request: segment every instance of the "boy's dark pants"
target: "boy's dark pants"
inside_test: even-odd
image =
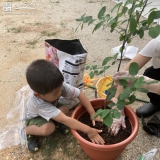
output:
[[[156,69],[152,68],[154,67],[152,66],[150,67],[145,70],[144,75],[148,77],[153,79],[158,80],[160,81],[160,68]],[[150,102],[154,105],[158,107],[160,107],[160,95],[159,95],[152,93],[148,92],[150,93],[147,94],[150,99]]]

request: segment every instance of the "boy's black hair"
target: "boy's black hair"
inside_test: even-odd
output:
[[[64,80],[64,78],[62,74],[58,68],[51,62],[43,59],[38,59],[40,60],[33,61],[28,67],[26,71],[26,78],[28,83],[32,90],[40,94],[46,94],[51,92],[58,87],[61,86]]]

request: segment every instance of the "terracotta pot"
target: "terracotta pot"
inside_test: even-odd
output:
[[[87,155],[93,160],[113,160],[120,155],[129,143],[131,143],[136,136],[138,132],[138,120],[136,115],[132,109],[126,106],[124,109],[126,117],[127,116],[128,116],[132,127],[132,131],[131,135],[128,138],[121,142],[116,144],[108,145],[102,145],[94,144],[86,140],[79,135],[76,130],[71,129],[71,131],[73,135],[79,142],[82,148]],[[73,112],[71,117],[78,119],[86,112],[85,108],[81,105],[79,105]],[[103,106],[104,104],[104,100],[106,99],[100,98],[96,99],[94,99],[90,101],[93,107],[95,108],[99,108]]]

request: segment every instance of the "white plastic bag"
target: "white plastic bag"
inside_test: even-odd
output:
[[[27,147],[27,140],[25,130],[25,118],[26,104],[30,94],[32,93],[32,91],[28,85],[26,85],[16,92],[14,100],[12,104],[12,108],[10,112],[7,114],[7,118],[8,124],[5,128],[0,131],[0,149],[2,149],[7,148],[12,146],[21,144],[22,145],[25,147]]]
[[[153,149],[146,153],[142,155],[139,159],[140,160],[153,160],[154,155],[156,154],[157,150],[155,147],[154,149]]]
[[[45,47],[46,59],[53,62],[60,70],[64,77],[64,81],[69,84],[80,89],[81,91],[83,88],[83,78],[85,67],[86,60],[87,56],[87,52],[83,47],[79,40],[78,39],[72,40],[65,40],[55,39],[51,39],[49,40],[45,40]],[[74,107],[75,106],[79,103],[79,100],[77,98],[73,99],[70,99],[61,97],[59,101],[64,104],[70,108]]]
[[[122,59],[133,59],[136,55],[138,51],[138,48],[134,46],[128,46],[126,43],[125,48],[123,52]],[[115,47],[111,49],[111,54],[114,55],[117,53],[118,53],[118,55],[117,59],[121,59],[120,47],[123,45],[121,45],[116,47]]]

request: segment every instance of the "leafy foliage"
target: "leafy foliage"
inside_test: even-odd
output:
[[[130,75],[137,75],[137,74],[139,70],[138,64],[135,62],[134,62],[130,64],[129,71]]]
[[[103,31],[106,27],[110,27],[110,32],[116,31],[119,35],[119,40],[122,41],[122,45],[120,49],[121,57],[118,67],[117,71],[119,71],[126,43],[131,43],[132,39],[137,35],[141,40],[144,36],[144,32],[147,31],[150,37],[155,38],[160,34],[160,26],[153,21],[160,18],[160,11],[153,7],[148,13],[149,15],[147,19],[141,20],[140,18],[144,10],[149,4],[148,0],[126,0],[125,4],[121,2],[116,4],[111,10],[110,12],[107,12],[106,6],[103,6],[97,14],[97,18],[93,18],[92,16],[88,16],[84,14],[78,19],[75,20],[80,23],[79,24],[76,30],[81,26],[81,30],[85,24],[89,25],[94,24],[93,33],[102,27]],[[110,102],[113,97],[114,97],[117,90],[113,82],[111,88],[108,89],[108,94],[106,97],[106,102],[108,105],[109,109],[101,109],[97,111],[93,118],[100,116],[103,121],[105,125],[110,126],[113,122],[113,118],[119,118],[120,114],[118,110],[122,110],[125,105],[131,104],[136,101],[135,91],[143,92],[144,93],[148,93],[148,90],[142,87],[143,84],[150,84],[155,83],[158,81],[148,82],[150,83],[145,82],[143,77],[135,77],[139,71],[139,67],[137,63],[133,62],[129,67],[129,71],[130,77],[126,78],[122,78],[119,82],[123,87],[124,89],[123,93],[119,94],[118,101],[116,104],[114,102]],[[101,66],[95,65],[86,65],[85,69],[90,71],[90,77],[92,78],[96,75],[105,74],[105,71],[117,62],[118,53],[111,57],[105,57],[102,62]],[[111,14],[116,11],[117,14],[114,16]],[[121,17],[125,16],[125,20]],[[132,7],[128,8],[128,6],[129,5]],[[117,108],[113,107],[117,105]]]
[[[89,73],[90,77],[91,78],[92,78],[96,75],[101,75],[103,72],[105,75],[105,71],[110,68],[110,67],[116,63],[117,59],[118,53],[117,54],[113,55],[115,56],[109,57],[104,58],[103,62],[102,62],[101,66],[94,65],[90,66],[91,65],[86,65],[85,69],[88,70],[90,70],[90,75]]]

